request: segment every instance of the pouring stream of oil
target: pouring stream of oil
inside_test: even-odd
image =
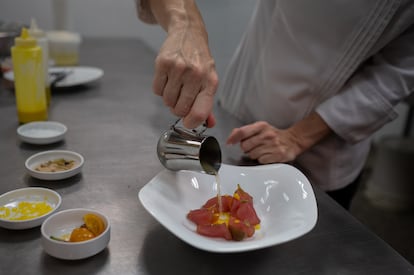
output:
[[[217,186],[217,195],[219,208],[219,212],[220,216],[222,216],[223,210],[222,202],[221,189],[220,176],[219,178],[218,172],[214,175],[216,180]]]
[[[225,217],[225,216],[223,212],[222,200],[221,189],[221,185],[218,168],[209,163],[205,162],[201,164],[202,165],[206,171],[211,171],[215,178],[217,186],[217,195],[219,210],[219,220],[223,218],[224,221]]]

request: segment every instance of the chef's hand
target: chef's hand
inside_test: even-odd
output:
[[[215,68],[215,63],[211,55],[208,47],[207,34],[199,29],[188,26],[181,26],[168,31],[168,35],[163,45],[160,50],[155,62],[155,74],[153,84],[153,89],[156,94],[162,97],[166,106],[170,107],[173,114],[183,118],[183,122],[184,126],[190,129],[195,128],[206,121],[209,128],[215,126],[215,120],[212,114],[214,99],[218,84],[218,77]]]
[[[182,118],[184,126],[193,129],[207,121],[207,127],[213,127],[216,122],[212,113],[214,98],[218,84],[218,78],[215,67],[215,63],[208,45],[208,34],[201,14],[195,0],[137,0],[137,8],[139,17],[149,23],[158,23],[166,32],[167,36],[159,52],[155,62],[155,73],[153,83],[153,92],[162,97],[165,104],[171,109],[172,113]]]
[[[252,159],[257,160],[259,163],[264,164],[285,162],[289,162],[293,160],[301,153],[301,149],[298,144],[297,137],[287,130],[280,130],[263,121],[259,121],[242,127],[233,129],[227,140],[227,144],[235,144],[240,143],[241,150],[245,153]]]
[[[317,143],[328,135],[332,133],[332,131],[320,116],[314,112],[304,119],[295,124],[291,127],[284,130],[278,129],[266,122],[261,121],[238,128],[233,129],[227,140],[227,144],[235,144],[240,143],[241,149],[252,159],[256,159],[260,164],[279,163],[285,163],[295,160],[301,154]]]

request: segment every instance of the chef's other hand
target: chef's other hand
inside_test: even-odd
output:
[[[227,140],[227,144],[235,144],[240,143],[241,150],[245,153],[252,159],[257,160],[260,164],[279,163],[284,163],[292,161],[301,153],[301,147],[300,147],[296,137],[288,130],[280,130],[263,121],[259,121],[242,127],[233,129]]]
[[[261,121],[238,128],[233,129],[227,140],[227,144],[235,144],[240,143],[241,148],[250,158],[258,160],[258,162],[264,164],[281,162],[285,163],[295,160],[301,154],[334,132],[332,130],[320,115],[316,112],[312,112],[306,117],[284,130],[278,129],[266,122]]]

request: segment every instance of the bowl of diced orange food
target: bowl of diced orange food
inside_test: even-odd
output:
[[[75,260],[87,258],[96,255],[106,248],[110,240],[110,221],[104,214],[98,211],[90,209],[79,208],[77,209],[70,209],[58,212],[46,219],[41,226],[41,244],[46,253],[56,258],[68,260]]]

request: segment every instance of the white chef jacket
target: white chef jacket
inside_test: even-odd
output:
[[[297,158],[295,164],[310,180],[312,184],[316,184],[324,190],[333,190],[346,186],[358,176],[365,162],[369,152],[371,135],[385,124],[396,118],[395,105],[411,93],[414,88],[414,1],[410,0],[311,0],[263,0],[258,2],[250,23],[219,87],[219,103],[225,109],[245,123],[263,120],[280,129],[286,128],[315,111],[320,115],[335,133],[320,142]]]

